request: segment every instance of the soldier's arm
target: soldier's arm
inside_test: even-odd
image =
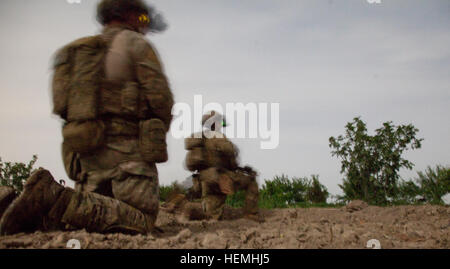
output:
[[[158,56],[155,50],[147,40],[141,35],[133,32],[131,39],[131,56],[134,64],[137,82],[139,83],[143,92],[144,102],[149,108],[151,115],[160,119],[164,122],[167,132],[169,129],[172,118],[171,112],[174,102],[173,95]]]

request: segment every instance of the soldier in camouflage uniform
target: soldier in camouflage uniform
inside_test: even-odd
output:
[[[14,188],[7,186],[0,186],[0,219],[7,208],[12,202],[16,197],[16,194]]]
[[[53,88],[54,112],[64,119],[62,154],[66,171],[70,178],[76,182],[75,189],[65,188],[56,183],[48,171],[41,169],[34,173],[27,182],[23,194],[11,204],[0,221],[0,234],[9,234],[40,229],[86,229],[93,232],[149,233],[154,227],[159,208],[159,186],[156,162],[164,162],[168,159],[165,140],[172,118],[173,97],[156,52],[143,35],[148,31],[158,31],[152,24],[153,9],[140,0],[104,0],[99,3],[97,19],[104,27],[102,34],[97,37],[77,40],[61,49],[56,55]],[[97,80],[98,74],[89,77],[90,68],[95,69],[101,63],[101,76],[99,80],[99,89],[87,93],[88,83]],[[105,48],[103,56],[99,53],[85,52],[90,48]],[[81,114],[86,115],[89,108],[96,109],[93,117],[81,118]],[[68,79],[62,75],[76,70]],[[75,92],[72,88],[84,85]],[[96,56],[99,64],[94,65]],[[89,59],[83,64],[83,57]]]
[[[244,190],[246,193],[244,212],[245,217],[258,221],[264,221],[259,214],[258,205],[258,198],[259,194],[258,187],[256,180],[256,173],[249,167],[238,167],[238,150],[233,143],[226,138],[221,132],[222,127],[226,126],[224,117],[218,113],[213,111],[203,116],[202,124],[206,130],[200,134],[194,134],[185,140],[185,146],[188,151],[186,159],[186,165],[187,169],[198,173],[192,178],[199,182],[194,182],[194,187],[201,192],[202,206],[204,213],[209,217],[213,219],[220,220],[223,216],[226,197],[240,190]]]

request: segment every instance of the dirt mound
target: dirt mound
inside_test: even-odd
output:
[[[110,249],[126,248],[139,249],[194,249],[198,248],[241,249],[292,248],[296,249],[311,248],[366,248],[369,240],[376,239],[382,248],[450,248],[450,208],[446,206],[415,206],[377,207],[356,203],[355,208],[349,209],[351,206],[336,208],[284,209],[267,210],[262,212],[266,221],[260,224],[250,220],[240,218],[241,214],[240,210],[227,208],[225,221],[185,221],[165,212],[161,211],[157,223],[163,232],[145,236],[141,235],[133,236],[121,234],[103,234],[89,233],[85,231],[36,233],[0,237],[0,248],[67,248],[69,240],[73,239],[77,240],[73,246],[77,247],[79,241],[79,248]]]

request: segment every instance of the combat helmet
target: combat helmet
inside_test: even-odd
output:
[[[156,12],[156,10],[151,6],[147,4],[142,0],[101,0],[97,6],[97,16],[96,14],[97,21],[103,25],[105,25],[113,21],[125,21],[127,15],[131,12],[135,12],[140,13],[145,16],[148,21],[148,26],[150,31],[155,32],[159,32],[163,31],[168,27],[162,15]]]

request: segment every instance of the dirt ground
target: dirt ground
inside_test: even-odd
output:
[[[157,225],[163,232],[155,233],[145,236],[141,235],[133,236],[121,234],[97,234],[84,231],[36,233],[0,237],[0,248],[68,248],[68,240],[73,239],[78,240],[80,249],[195,249],[199,248],[238,249],[305,249],[366,248],[369,240],[374,239],[378,240],[379,246],[384,249],[396,248],[435,248],[448,249],[450,245],[450,206],[433,206],[429,205],[417,206],[377,207],[354,201],[345,207],[339,208],[282,209],[266,210],[262,212],[265,218],[265,223],[259,223],[246,219],[240,218],[241,213],[239,209],[226,208],[226,220],[220,221],[185,221],[171,214],[161,211],[158,218]]]

